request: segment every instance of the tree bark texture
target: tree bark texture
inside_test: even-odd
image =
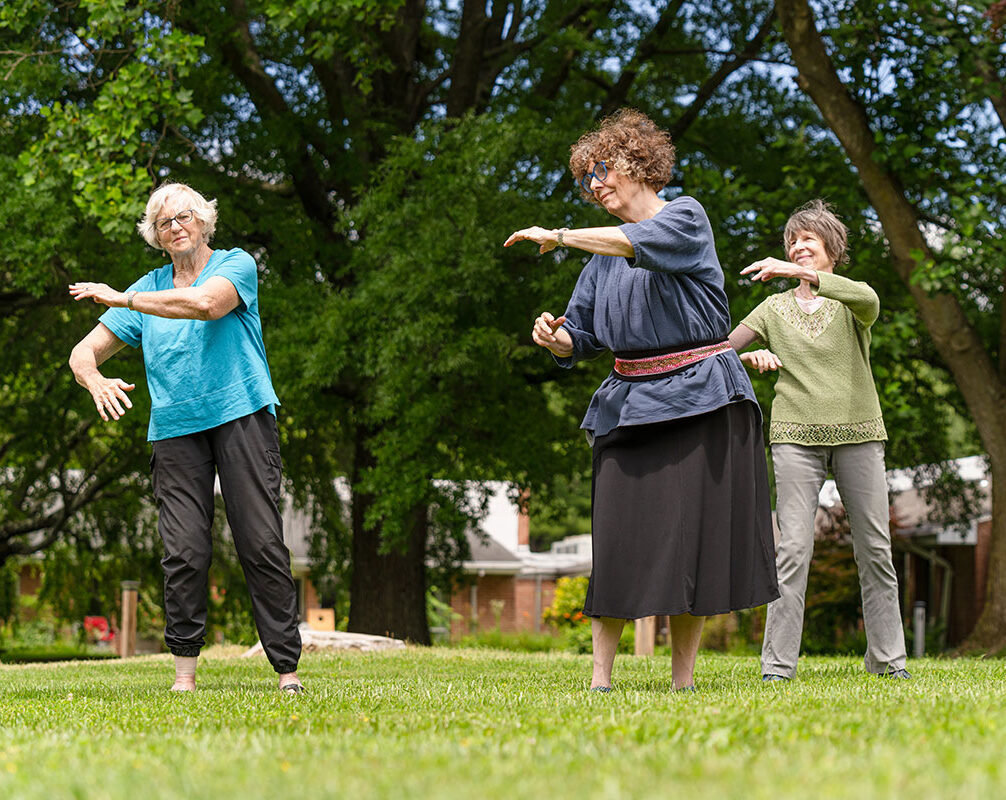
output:
[[[418,644],[430,645],[430,635],[426,611],[426,544],[428,532],[426,507],[416,507],[408,513],[408,540],[405,547],[382,553],[380,531],[366,526],[365,517],[373,498],[357,489],[362,471],[373,464],[373,459],[366,447],[366,431],[357,431],[353,484],[354,490],[352,505],[352,576],[350,584],[351,603],[348,627],[349,631],[400,638]]]
[[[954,295],[943,293],[931,295],[909,280],[918,263],[912,256],[912,250],[931,254],[921,230],[918,211],[908,199],[901,181],[873,156],[878,147],[866,111],[842,83],[828,54],[807,0],[777,0],[776,10],[799,73],[798,84],[811,97],[859,173],[860,180],[882,224],[888,242],[893,266],[911,293],[937,349],[961,391],[991,460],[993,484],[992,539],[985,608],[963,648],[989,650],[1001,648],[1006,640],[1006,490],[1006,385],[993,359]]]

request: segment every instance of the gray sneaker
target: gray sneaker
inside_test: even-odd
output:
[[[912,678],[911,674],[904,668],[898,670],[882,673],[881,672],[881,677],[896,679],[903,679],[907,680]]]

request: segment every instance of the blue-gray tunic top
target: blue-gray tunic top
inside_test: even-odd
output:
[[[701,204],[685,195],[669,203],[652,218],[619,226],[634,248],[634,258],[594,255],[581,273],[565,313],[567,321],[563,325],[573,340],[573,355],[555,359],[560,366],[571,367],[579,360],[597,356],[607,350],[620,354],[644,351],[674,351],[726,340],[731,326],[723,275],[715,249],[711,226]],[[705,413],[735,402],[750,401],[757,404],[749,378],[737,354],[732,349],[654,380],[628,382],[612,372],[595,391],[581,426],[599,437],[617,427],[661,422]]]

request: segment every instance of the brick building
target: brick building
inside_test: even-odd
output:
[[[529,547],[529,518],[507,495],[505,484],[494,484],[488,513],[479,530],[467,534],[472,557],[462,565],[469,582],[455,591],[450,599],[451,608],[456,613],[449,632],[452,638],[477,631],[498,628],[501,632],[538,631],[542,629],[542,612],[552,603],[557,578],[565,576],[589,575],[591,567],[590,535],[572,536],[554,544],[548,552],[532,552]]]

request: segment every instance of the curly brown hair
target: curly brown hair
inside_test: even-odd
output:
[[[645,184],[658,193],[669,181],[675,161],[675,149],[669,134],[661,129],[646,115],[635,109],[623,108],[603,120],[596,129],[587,132],[571,147],[570,168],[578,184],[588,172],[591,164],[604,160],[609,170],[615,170],[631,179]],[[585,199],[596,202],[592,193],[582,192]]]
[[[800,232],[811,232],[820,238],[828,255],[835,265],[849,262],[848,249],[848,229],[834,212],[831,205],[820,199],[815,199],[795,210],[791,215],[786,224],[783,237],[784,251],[788,259],[790,248]]]

